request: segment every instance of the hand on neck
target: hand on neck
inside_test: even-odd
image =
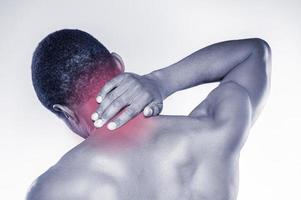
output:
[[[91,119],[91,114],[94,113],[98,105],[94,98],[93,98],[83,104],[75,107],[76,112],[79,119],[79,126],[82,126],[81,130],[87,132],[90,138],[95,138],[95,140],[100,140],[105,143],[112,144],[120,147],[126,145],[126,146],[133,145],[137,145],[142,143],[149,138],[152,133],[154,129],[154,121],[150,118],[145,118],[143,114],[141,113],[132,119],[124,125],[114,130],[109,130],[106,125],[111,121],[109,121],[100,128],[96,128],[93,123]],[[120,113],[115,116],[116,118]]]

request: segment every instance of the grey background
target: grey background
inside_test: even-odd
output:
[[[58,0],[46,1],[30,0],[24,1],[0,0],[0,122],[1,126],[0,133],[0,199],[23,199],[27,189],[32,181],[60,158],[68,150],[83,140],[70,132],[64,124],[43,108],[36,98],[31,84],[30,67],[32,53],[38,42],[50,32],[64,28],[77,28],[88,32],[97,38],[110,50],[119,53],[124,59],[127,71],[143,74],[173,63],[202,47],[218,41],[251,37],[260,37],[268,41],[273,51],[272,91],[266,107],[255,125],[241,154],[239,200],[266,199],[301,199],[299,190],[301,177],[300,143],[301,101],[300,89],[301,23],[301,2],[296,0],[276,1],[271,0],[243,1],[236,0],[222,1],[213,0],[207,1],[188,0],[184,1],[161,0],[143,1],[139,0],[83,1],[66,1]],[[206,95],[217,84],[211,84],[180,92],[167,99],[164,105],[163,114],[188,114]]]

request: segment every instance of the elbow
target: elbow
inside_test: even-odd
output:
[[[253,47],[253,53],[257,54],[262,60],[263,61],[268,64],[270,62],[271,58],[271,48],[269,44],[264,40],[260,38],[255,38],[251,39]]]
[[[264,40],[259,38],[250,39],[252,40],[253,47],[252,56],[254,56],[257,61],[257,65],[256,66],[260,67],[264,74],[265,74],[266,80],[268,85],[270,85],[271,67],[271,60],[272,54],[270,45]]]
[[[234,194],[233,190],[232,192],[228,191],[210,191],[212,192],[197,193],[193,194],[193,199],[208,200],[232,200],[236,199],[236,194]]]

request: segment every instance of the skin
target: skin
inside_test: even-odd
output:
[[[236,199],[238,188],[238,174],[239,154],[251,127],[261,110],[270,87],[270,48],[266,42],[260,39],[246,39],[222,42],[203,48],[171,66],[158,70],[143,76],[130,73],[122,73],[107,83],[97,96],[103,97],[100,105],[93,99],[78,107],[71,108],[61,105],[57,107],[68,117],[64,120],[73,130],[85,132],[80,134],[87,136],[86,140],[66,154],[60,161],[37,179],[28,195],[28,199],[34,200],[87,199],[145,199],[174,200],[178,199],[223,200],[232,200]],[[215,81],[221,82],[188,116],[176,116],[158,115],[162,109],[162,101],[170,95],[180,90]],[[102,119],[103,126],[95,127],[90,115],[97,112],[97,120],[94,115],[94,121]],[[113,121],[116,125],[113,130],[108,130],[109,123]],[[117,63],[121,63],[120,58],[116,57]],[[152,111],[146,112],[145,107]]]

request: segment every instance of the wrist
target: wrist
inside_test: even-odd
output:
[[[153,82],[157,87],[162,98],[162,100],[166,99],[170,94],[167,88],[167,85],[161,72],[157,70],[155,71],[154,71],[148,74],[144,75],[147,78],[153,81]]]

